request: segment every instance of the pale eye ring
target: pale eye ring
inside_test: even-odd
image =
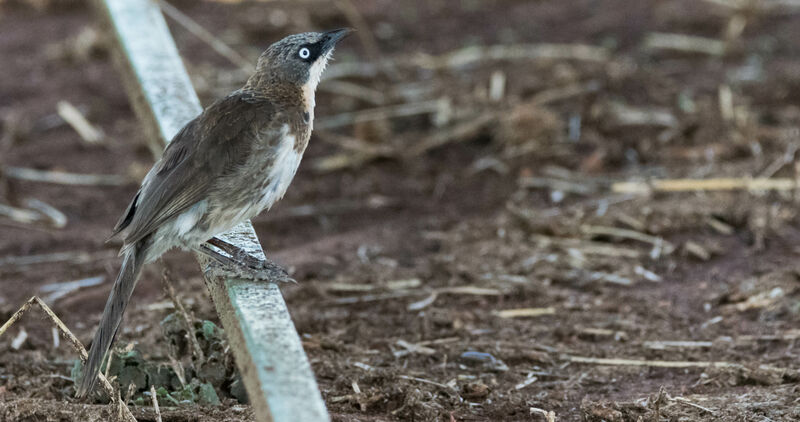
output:
[[[308,48],[304,47],[299,50],[298,54],[301,59],[308,59],[310,56],[310,51]]]

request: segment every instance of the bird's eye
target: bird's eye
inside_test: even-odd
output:
[[[299,50],[298,54],[301,59],[308,59],[310,56],[310,51],[308,48],[304,47]]]

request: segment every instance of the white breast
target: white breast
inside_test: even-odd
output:
[[[276,202],[283,197],[295,175],[302,157],[302,153],[298,153],[294,148],[296,140],[295,136],[289,134],[289,125],[283,125],[281,132],[281,140],[275,150],[272,163],[265,176],[257,175],[264,183],[261,185],[256,197],[248,205],[238,209],[230,209],[224,210],[221,220],[227,223],[226,227],[232,227],[241,222],[254,217],[264,210],[269,208]]]
[[[288,126],[284,126],[282,139],[277,150],[272,168],[269,170],[268,183],[262,190],[259,205],[261,210],[271,207],[275,202],[283,197],[295,175],[303,155],[295,150],[295,144],[296,140],[295,135],[288,135]]]

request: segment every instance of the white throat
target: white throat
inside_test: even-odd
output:
[[[326,53],[326,54],[315,61],[309,69],[309,79],[303,86],[303,94],[305,105],[310,117],[309,121],[309,125],[313,124],[315,101],[315,92],[320,80],[322,74],[333,52],[333,48]]]

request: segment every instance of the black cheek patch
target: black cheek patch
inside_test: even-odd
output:
[[[317,43],[304,45],[300,48],[306,48],[310,51],[309,57],[303,60],[310,63],[313,62],[320,56],[322,47],[322,42]]]

